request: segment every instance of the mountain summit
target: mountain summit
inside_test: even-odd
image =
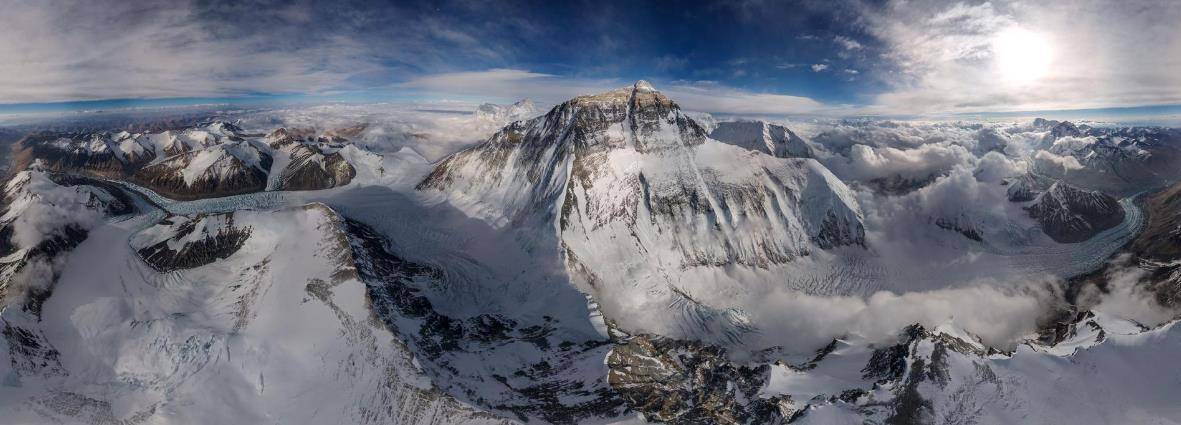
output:
[[[416,187],[445,192],[456,206],[498,225],[532,223],[553,226],[569,271],[585,290],[611,298],[634,295],[633,302],[663,306],[688,293],[732,292],[743,283],[700,279],[678,285],[676,276],[693,269],[737,266],[758,270],[785,264],[820,250],[865,244],[861,213],[850,189],[814,159],[782,158],[715,141],[672,100],[643,80],[629,87],[572,99],[557,106],[543,116],[510,124],[483,143],[445,159]],[[653,293],[664,296],[637,296],[641,293]]]

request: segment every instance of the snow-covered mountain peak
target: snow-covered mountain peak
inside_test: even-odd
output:
[[[633,85],[634,89],[638,92],[655,92],[657,91],[648,81],[644,80],[639,80]]]
[[[639,85],[576,98],[558,105],[542,117],[510,124],[483,143],[443,160],[417,187],[443,192],[451,203],[470,214],[502,227],[516,222],[526,228],[552,226],[558,243],[537,249],[556,249],[565,257],[567,268],[583,289],[603,296],[612,312],[623,315],[645,308],[667,309],[670,303],[688,294],[732,292],[739,286],[755,283],[681,277],[692,270],[732,267],[767,270],[829,248],[865,245],[861,211],[851,190],[814,159],[778,158],[709,139],[702,128],[665,95]],[[696,319],[685,326],[727,330],[727,325],[704,323],[714,319]],[[549,245],[554,239],[534,232],[530,238]],[[676,288],[669,282],[687,282]],[[734,316],[716,315],[719,321]],[[676,305],[698,305],[693,301]]]
[[[801,138],[786,127],[761,121],[752,121],[744,120],[718,123],[716,128],[710,133],[710,138],[726,143],[731,144],[751,150],[765,153],[778,157],[786,157],[809,158],[814,156],[812,148]]]
[[[478,119],[503,125],[512,122],[533,117],[537,115],[538,109],[531,99],[522,99],[510,105],[502,105],[490,103],[485,103],[476,108],[475,114]]]
[[[1059,181],[1052,184],[1034,199],[1031,205],[1026,208],[1032,218],[1038,220],[1044,232],[1056,241],[1063,243],[1071,243],[1085,241],[1099,232],[1115,226],[1124,219],[1124,210],[1116,199],[1100,192],[1084,190]]]

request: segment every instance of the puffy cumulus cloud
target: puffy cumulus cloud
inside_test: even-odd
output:
[[[1145,286],[1149,281],[1149,271],[1138,266],[1129,254],[1124,254],[1111,260],[1103,275],[1105,287],[1100,289],[1094,285],[1086,285],[1080,293],[1077,302],[1082,309],[1090,309],[1120,318],[1134,321],[1143,325],[1153,327],[1175,319],[1181,315],[1181,311],[1161,305]]]
[[[928,144],[909,149],[901,149],[890,147],[874,147],[859,144],[851,146],[847,162],[839,160],[830,161],[826,164],[836,174],[844,180],[867,181],[886,178],[900,178],[906,180],[923,180],[948,173],[956,165],[970,163],[974,160],[971,154],[963,147],[956,145]]]
[[[1008,201],[1000,195],[1004,192],[997,184],[982,183],[965,166],[957,169],[953,173],[931,185],[915,193],[914,197],[922,208],[921,210],[936,216],[953,216],[969,210],[977,214],[991,213],[998,218],[1006,217],[1005,209],[995,207],[1006,203],[996,201]]]
[[[821,159],[836,174],[846,180],[867,181],[883,178],[893,178],[917,181],[948,174],[957,165],[975,171],[980,179],[995,183],[1000,179],[1021,172],[1026,166],[1022,158],[1030,145],[1041,140],[1045,132],[1034,132],[1014,123],[865,121],[852,123],[846,122],[807,125],[801,132],[823,148]]]
[[[1034,165],[1035,169],[1048,171],[1058,175],[1071,171],[1083,169],[1085,167],[1074,157],[1055,154],[1044,150],[1038,150],[1033,157]]]
[[[0,223],[5,223],[13,229],[12,240],[16,247],[22,249],[31,249],[47,239],[60,235],[68,227],[89,229],[102,222],[105,214],[102,208],[114,199],[104,190],[87,186],[59,186],[48,178],[44,173],[37,171],[22,171],[14,176],[5,186],[5,191],[8,208],[0,218]]]
[[[1006,132],[999,131],[995,128],[982,128],[975,134],[976,143],[973,152],[977,155],[982,155],[991,152],[1004,152],[1011,141]]]
[[[980,157],[973,174],[979,181],[989,183],[1000,183],[1006,178],[1018,175],[1023,173],[1027,170],[1024,161],[1016,160],[995,151],[991,151]]]
[[[1097,143],[1097,138],[1093,136],[1080,137],[1066,136],[1055,139],[1048,150],[1054,153],[1065,155],[1087,149],[1091,147]]]
[[[760,328],[757,346],[782,346],[803,352],[823,346],[835,338],[863,338],[872,343],[888,343],[894,341],[902,329],[912,324],[920,324],[930,329],[942,326],[950,326],[980,338],[981,342],[994,348],[1009,349],[1036,331],[1038,326],[1065,305],[1057,283],[1043,279],[1011,286],[992,282],[958,288],[904,293],[881,291],[866,297],[819,297],[784,291],[762,294],[750,304],[749,313],[754,323],[770,323],[776,326]]]
[[[899,124],[887,121],[870,123],[840,123],[832,125],[814,127],[811,137],[813,141],[819,144],[828,151],[840,154],[847,153],[855,145],[864,145],[874,147],[914,147],[931,141],[924,132],[914,130],[912,126],[905,124]]]

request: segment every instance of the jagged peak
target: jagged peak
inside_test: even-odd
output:
[[[630,86],[623,87],[600,93],[580,96],[565,102],[577,105],[585,105],[591,103],[617,103],[622,104],[634,101],[651,104],[652,103],[661,104],[676,107],[675,103],[645,80],[640,80]]]

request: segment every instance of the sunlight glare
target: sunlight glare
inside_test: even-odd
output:
[[[1005,81],[1015,83],[1029,83],[1044,77],[1049,70],[1052,56],[1052,48],[1046,36],[1041,34],[1018,27],[1013,27],[999,32],[993,41],[994,63],[999,73]]]

